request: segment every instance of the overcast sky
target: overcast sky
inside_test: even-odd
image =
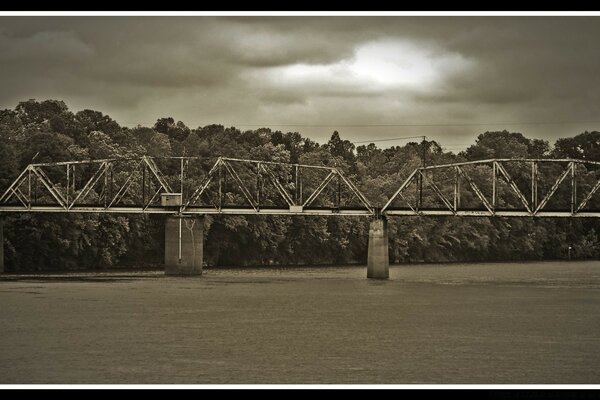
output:
[[[425,134],[450,150],[461,149],[483,131],[504,128],[554,142],[558,137],[573,136],[585,130],[600,130],[600,17],[135,17],[0,17],[0,108],[14,108],[20,100],[63,99],[73,112],[87,108],[103,111],[124,126],[151,125],[160,117],[171,116],[193,127],[216,123],[252,130],[256,125],[298,132],[322,143],[327,140],[334,128],[351,141],[372,140]],[[402,141],[377,143],[382,146],[398,144]]]

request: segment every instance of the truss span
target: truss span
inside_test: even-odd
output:
[[[600,162],[574,159],[489,159],[484,160],[429,166],[415,169],[381,209],[381,214],[389,216],[448,216],[473,217],[600,217]]]
[[[0,212],[52,212],[202,214],[328,215],[370,216],[374,214],[374,209],[368,200],[342,171],[335,167],[296,164],[222,157],[211,160],[199,157],[141,157],[128,158],[29,164],[0,196]]]
[[[600,162],[574,159],[493,159],[427,166],[415,169],[381,208],[375,208],[367,198],[339,168],[331,167],[223,157],[210,159],[198,157],[141,157],[128,158],[29,164],[0,196],[0,212],[71,212],[96,213],[200,214],[281,215],[389,216],[528,217],[600,217]]]

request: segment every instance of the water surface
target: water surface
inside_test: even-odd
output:
[[[367,281],[365,266],[282,268],[208,269],[202,277],[183,278],[163,277],[161,272],[44,274],[40,275],[3,275],[0,282],[0,383],[398,383],[600,383],[600,261],[560,262],[417,265],[392,266],[389,281]]]

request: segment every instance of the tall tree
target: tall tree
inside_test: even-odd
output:
[[[600,161],[600,132],[596,131],[590,132],[586,131],[578,135],[570,138],[561,138],[556,141],[553,153],[555,157],[564,158],[571,158]]]
[[[181,120],[176,123],[172,117],[167,117],[158,119],[154,126],[154,130],[160,133],[162,133],[168,136],[170,140],[176,141],[180,142],[185,140],[190,134],[190,130]]]
[[[549,151],[549,145],[547,141],[536,139],[529,139],[523,136],[523,134],[516,132],[509,132],[505,130],[503,131],[496,131],[492,132],[488,131],[478,136],[475,144],[471,146],[464,152],[464,156],[469,160],[478,160],[494,158],[528,158],[526,157],[540,158],[546,156]]]

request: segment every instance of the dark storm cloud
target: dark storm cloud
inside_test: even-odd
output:
[[[321,125],[441,123],[458,124],[506,122],[580,122],[600,120],[598,108],[600,97],[600,52],[596,43],[600,33],[597,17],[249,17],[0,17],[0,106],[13,108],[17,102],[31,98],[63,98],[73,109],[92,108],[105,112],[125,124],[148,124],[167,114],[194,126],[206,123],[288,124]],[[428,128],[411,127],[359,129],[341,127],[341,131],[352,140],[424,133],[448,144],[470,142],[476,133],[503,126]],[[524,125],[526,135],[549,138],[577,134],[582,129],[599,129],[589,124],[551,125]],[[323,141],[330,133],[331,129],[305,127],[301,131]]]
[[[471,95],[474,100],[495,102],[496,101],[517,100],[527,92],[531,98],[593,99],[598,95],[598,69],[600,65],[600,53],[595,39],[600,32],[598,20],[593,18],[539,18],[530,20],[520,18],[508,24],[496,19],[486,27],[485,40],[475,40],[470,37],[449,45],[463,54],[476,56],[479,64],[477,72],[462,95]],[[469,81],[467,77],[462,77],[463,81]]]

